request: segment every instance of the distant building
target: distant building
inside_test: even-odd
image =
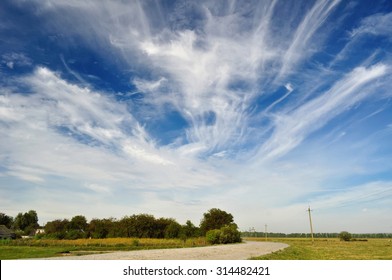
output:
[[[5,225],[0,225],[0,239],[11,239],[15,238],[15,234],[12,230],[8,229]]]
[[[45,234],[45,229],[41,228],[37,229],[36,230],[35,235],[40,234]]]
[[[29,239],[34,237],[28,235],[24,235],[20,237],[23,239]]]

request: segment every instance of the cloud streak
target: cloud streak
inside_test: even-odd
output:
[[[364,93],[360,94],[362,87],[388,73],[388,67],[381,64],[375,65],[367,69],[363,67],[356,68],[341,80],[336,82],[332,88],[320,96],[306,103],[291,113],[286,115],[280,116],[278,113],[275,117],[275,129],[273,134],[261,149],[261,155],[265,155],[266,158],[281,156],[287,153],[301,143],[309,134],[318,129],[335,117],[367,97],[367,94],[373,92],[369,88]]]

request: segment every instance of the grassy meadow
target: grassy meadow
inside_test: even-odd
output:
[[[195,238],[187,239],[186,241],[178,239],[129,238],[108,238],[104,239],[84,239],[70,240],[28,239],[6,240],[0,240],[0,260],[13,259],[44,258],[66,255],[78,255],[98,253],[105,253],[115,251],[146,250],[151,249],[181,248],[184,247],[198,247],[208,245],[205,238]]]
[[[283,250],[259,257],[252,258],[252,259],[263,260],[392,260],[392,241],[389,239],[382,239],[370,238],[365,241],[348,241],[350,242],[341,241],[337,238],[332,238],[328,239],[322,238],[316,238],[313,244],[310,239],[298,238],[268,238],[268,242],[279,242],[287,244],[291,246]],[[246,240],[265,241],[265,238],[246,238]]]
[[[141,250],[152,249],[163,249],[189,247],[197,247],[209,245],[204,238],[194,238],[184,241],[179,239],[125,238],[109,238],[105,239],[47,240],[43,239],[38,240],[32,239],[0,240],[0,260],[14,259],[45,258],[66,255],[78,255],[119,251]],[[251,258],[255,260],[392,260],[392,241],[389,239],[382,239],[370,238],[365,241],[355,241],[345,242],[335,238],[326,239],[324,238],[316,238],[313,244],[310,239],[300,238],[268,238],[268,242],[279,242],[288,244],[291,246],[283,250],[266,255]],[[248,240],[264,242],[265,238],[245,238]]]

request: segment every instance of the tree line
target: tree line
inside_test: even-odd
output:
[[[25,213],[18,213],[18,215],[14,218],[3,213],[0,213],[0,225],[5,225],[7,228],[12,229],[16,231],[17,235],[29,235],[35,233],[36,229],[39,228],[37,211],[33,210],[31,210]]]
[[[284,233],[280,233],[268,232],[266,237],[277,238],[305,238],[310,237],[310,233],[290,233],[288,234]],[[356,233],[352,233],[352,238],[392,238],[392,233],[359,233],[361,234]],[[335,232],[333,233],[315,233],[313,234],[315,238],[338,238],[341,233],[337,233]],[[242,237],[265,237],[265,232],[264,232],[243,231],[241,234]]]
[[[172,218],[156,218],[152,215],[148,214],[136,214],[124,217],[120,219],[112,218],[105,218],[101,219],[97,218],[92,219],[88,222],[85,216],[81,215],[77,215],[69,219],[58,219],[48,222],[44,225],[42,233],[36,234],[38,228],[39,228],[37,211],[32,210],[25,213],[20,213],[14,218],[3,213],[0,213],[0,223],[15,231],[17,236],[28,235],[34,235],[38,238],[63,239],[98,238],[111,238],[122,237],[145,238],[179,238],[184,239],[203,236],[210,236],[210,231],[215,231],[215,239],[209,241],[212,243],[229,243],[238,242],[241,240],[237,225],[234,222],[233,215],[217,208],[212,208],[208,212],[204,213],[199,226],[194,225],[189,219],[182,225]]]

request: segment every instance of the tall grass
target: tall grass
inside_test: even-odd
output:
[[[201,237],[199,238],[193,238],[185,240],[175,239],[134,238],[116,238],[94,239],[61,240],[41,239],[28,239],[6,240],[1,240],[0,245],[19,246],[39,246],[43,247],[50,246],[74,246],[81,247],[85,246],[102,247],[116,247],[120,246],[141,247],[139,248],[148,247],[160,247],[158,248],[167,247],[169,248],[174,247],[183,247],[206,246],[207,244],[206,239]]]

